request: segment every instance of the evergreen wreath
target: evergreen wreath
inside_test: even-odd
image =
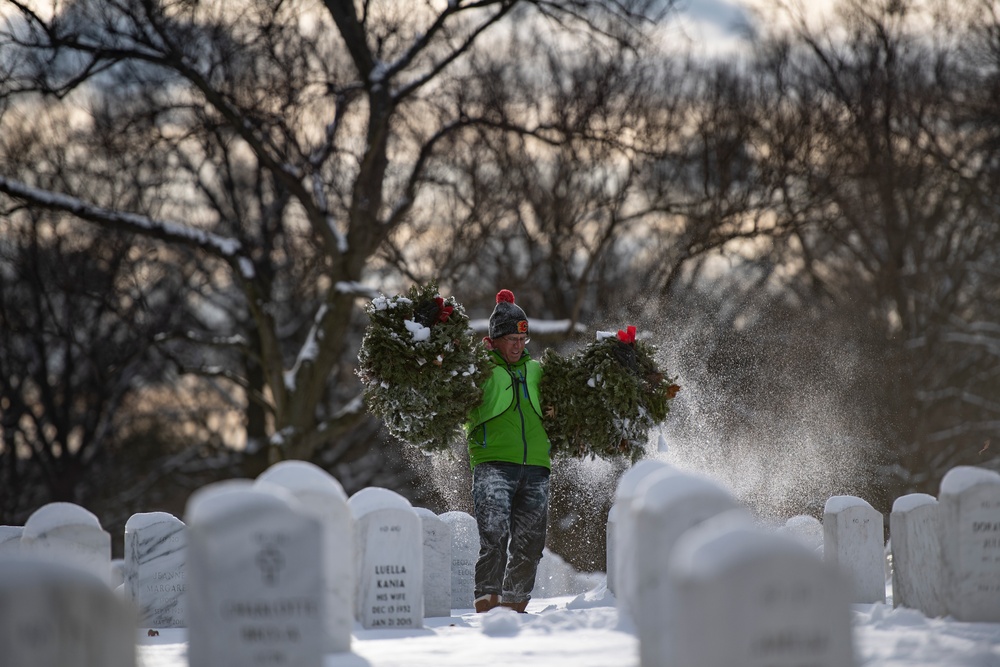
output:
[[[365,307],[370,320],[360,347],[358,374],[364,386],[364,402],[370,413],[380,418],[392,435],[409,444],[430,451],[446,449],[465,434],[460,430],[471,410],[482,400],[482,386],[489,374],[488,360],[483,346],[475,344],[464,307],[452,297],[442,298],[435,282],[420,286],[412,285],[407,295],[377,296]]]
[[[543,421],[552,446],[552,457],[600,457],[609,459],[627,457],[634,461],[641,458],[650,428],[664,421],[669,411],[669,403],[681,388],[655,365],[656,347],[635,339],[635,327],[629,326],[625,331],[619,330],[617,335],[599,334],[598,339],[566,358],[549,349],[544,352],[541,361],[544,369],[540,389],[544,410]]]

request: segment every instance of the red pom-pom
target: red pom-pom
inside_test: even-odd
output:
[[[507,289],[502,289],[497,293],[496,298],[496,302],[499,303],[503,302],[514,303],[515,299],[513,292]]]

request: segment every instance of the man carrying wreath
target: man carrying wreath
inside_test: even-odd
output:
[[[514,303],[514,294],[504,288],[496,295],[496,305],[489,321],[489,334],[483,341],[489,353],[492,371],[483,388],[483,401],[472,411],[466,425],[470,463],[473,472],[472,493],[480,540],[480,551],[475,570],[475,607],[477,612],[485,612],[499,605],[524,613],[534,585],[537,568],[545,545],[550,473],[550,442],[543,425],[539,387],[543,367],[527,353],[529,327],[525,312]]]

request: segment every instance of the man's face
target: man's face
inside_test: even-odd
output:
[[[529,341],[529,337],[525,334],[509,334],[493,340],[493,346],[497,350],[507,363],[516,363],[521,357],[525,346]]]

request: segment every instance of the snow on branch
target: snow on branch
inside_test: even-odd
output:
[[[286,388],[289,392],[294,392],[296,387],[296,378],[299,370],[304,364],[314,362],[320,351],[318,340],[322,337],[321,332],[322,323],[328,311],[327,305],[323,304],[318,309],[309,332],[298,354],[292,369],[284,373],[284,381]]]
[[[988,434],[995,431],[1000,428],[1000,420],[983,420],[975,422],[964,422],[950,428],[939,430],[930,434],[927,438],[927,442],[938,442],[977,433]]]
[[[379,291],[362,283],[355,281],[338,281],[334,286],[335,291],[339,293],[360,297],[370,300],[379,296]]]
[[[248,340],[241,335],[219,336],[204,335],[198,332],[188,330],[181,336],[171,333],[162,333],[158,334],[153,338],[157,342],[161,342],[171,340],[179,337],[187,341],[214,347],[232,347],[244,349],[248,346]]]
[[[948,332],[941,339],[946,342],[965,344],[973,346],[980,346],[985,348],[990,354],[1000,356],[1000,339],[989,336],[978,334],[967,334],[959,332]]]
[[[967,328],[971,331],[985,333],[991,333],[1000,335],[1000,324],[992,322],[979,321],[968,324]]]
[[[146,216],[100,207],[71,196],[39,189],[18,181],[0,176],[0,191],[31,206],[52,210],[62,211],[105,227],[198,248],[231,262],[237,262],[242,248],[238,240],[221,236],[175,222],[163,220],[155,220]],[[242,269],[245,273],[250,268],[244,265]]]
[[[323,212],[323,218],[325,221],[326,229],[334,240],[338,251],[342,254],[346,255],[349,248],[346,237],[338,228],[336,223],[336,219],[329,213],[329,209],[323,181],[319,174],[312,175],[312,193],[318,209]]]

